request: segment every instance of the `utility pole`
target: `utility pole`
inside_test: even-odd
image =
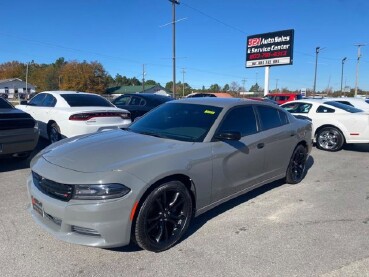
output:
[[[276,87],[275,89],[277,92],[278,88],[278,83],[279,79],[276,79]]]
[[[342,95],[342,92],[345,97],[345,92],[343,92],[343,76],[344,68],[344,64],[347,59],[347,57],[344,57],[342,60],[341,76],[341,93]]]
[[[359,64],[361,56],[361,47],[366,45],[364,44],[356,44],[353,46],[357,46],[358,48],[358,53],[356,69],[356,75],[355,88],[355,92],[354,96],[356,97],[357,96],[358,88],[359,69]]]
[[[173,44],[173,98],[176,98],[176,49],[175,38],[176,32],[175,28],[176,18],[176,4],[179,4],[179,0],[170,0],[168,1],[172,2],[172,21],[173,27],[172,31],[173,35],[172,34]]]
[[[26,69],[26,82],[25,86],[26,87],[25,90],[26,88],[25,96],[27,101],[28,97],[28,76],[29,66],[29,62],[27,62]],[[19,96],[19,93],[18,94]]]
[[[146,90],[145,89],[145,66],[143,63],[142,81],[142,91]]]
[[[182,97],[184,98],[185,85],[184,80],[184,75],[186,72],[184,68],[182,68],[182,71],[181,71],[183,75],[181,76],[183,77],[182,80],[183,86]]]
[[[245,93],[246,91],[246,89],[245,84],[247,80],[248,79],[244,78],[242,79],[243,89]],[[242,96],[245,97],[245,95]]]
[[[315,69],[314,81],[313,90],[313,97],[315,96],[316,90],[316,82],[317,72],[318,56],[320,49],[320,47],[316,47],[316,54]]]

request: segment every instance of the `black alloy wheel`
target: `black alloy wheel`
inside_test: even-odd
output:
[[[49,128],[48,130],[48,134],[50,142],[53,143],[54,143],[60,140],[61,139],[60,130],[59,126],[55,123],[52,123]]]
[[[158,252],[164,251],[177,243],[188,228],[192,215],[192,200],[189,192],[183,183],[176,181],[171,181],[161,185],[153,190],[144,201],[139,210],[134,229],[135,242],[142,248],[149,251]]]
[[[295,149],[291,157],[286,176],[286,182],[290,184],[296,184],[300,182],[301,182],[304,177],[306,165],[307,155],[307,149],[302,145],[298,145]]]
[[[325,127],[318,131],[316,138],[316,144],[317,148],[323,150],[332,152],[341,150],[345,141],[344,137],[340,130],[334,127]]]

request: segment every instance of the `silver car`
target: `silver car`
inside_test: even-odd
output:
[[[312,146],[311,135],[312,127],[310,121],[297,119],[280,107],[265,102],[232,98],[194,98],[168,102],[153,110],[135,122],[125,130],[113,130],[66,139],[51,145],[39,153],[31,162],[32,171],[27,181],[31,205],[29,210],[37,224],[59,239],[68,242],[105,248],[123,246],[133,241],[146,250],[158,252],[168,249],[179,241],[189,226],[191,219],[228,200],[262,185],[283,178],[290,184],[298,183],[304,178],[306,161]]]

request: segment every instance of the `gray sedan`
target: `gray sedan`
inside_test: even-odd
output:
[[[57,238],[68,242],[106,248],[126,245],[133,241],[143,248],[155,252],[166,250],[178,242],[188,228],[191,219],[228,200],[262,185],[283,178],[290,184],[300,183],[305,173],[305,164],[312,147],[311,135],[312,127],[309,121],[297,119],[278,106],[258,101],[229,98],[195,98],[168,102],[153,110],[132,124],[128,129],[108,131],[66,139],[51,145],[39,153],[31,162],[32,171],[27,181],[31,205],[29,210],[35,222]]]

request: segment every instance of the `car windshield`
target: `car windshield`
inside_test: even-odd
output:
[[[87,106],[102,107],[114,107],[114,105],[104,98],[100,96],[92,94],[80,94],[76,93],[78,94],[61,94],[61,97],[63,97],[69,105],[71,107],[83,107]]]
[[[202,142],[217,118],[222,109],[223,108],[205,105],[182,103],[172,103],[168,102],[160,106],[132,124],[127,130],[130,131],[142,134],[171,139],[192,142]]]
[[[327,101],[323,103],[334,107],[339,108],[348,112],[352,113],[363,112],[363,110],[356,108],[352,106],[348,105],[333,101]]]
[[[1,98],[0,99],[0,108],[3,109],[13,109],[13,106],[10,104],[5,100]]]

